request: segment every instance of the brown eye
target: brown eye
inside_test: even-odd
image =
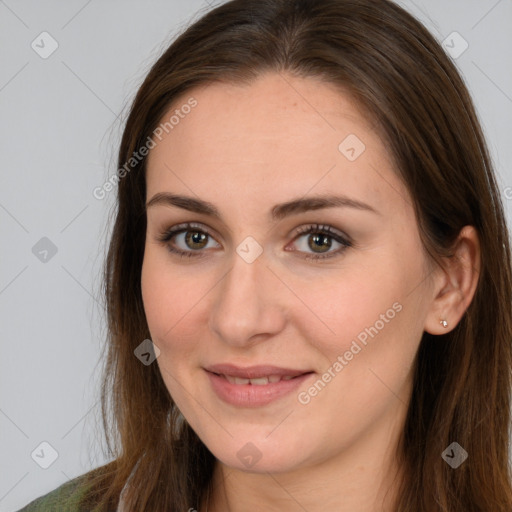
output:
[[[308,254],[303,258],[317,260],[333,257],[339,255],[353,244],[346,238],[342,234],[335,231],[329,226],[310,225],[299,230],[300,235],[295,239],[306,238],[306,245],[302,244],[298,251],[308,253],[307,249],[313,250],[313,254]],[[338,250],[329,252],[329,250],[334,244],[339,244]]]
[[[329,258],[341,255],[345,250],[353,245],[349,239],[341,233],[328,226],[321,226],[316,224],[303,227],[298,230],[299,234],[294,240],[305,238],[306,243],[302,242],[299,248],[292,251],[306,254],[302,257],[307,260],[317,260]],[[165,231],[158,239],[160,242],[165,243],[169,251],[182,257],[204,257],[209,241],[214,241],[213,237],[208,231],[197,225],[191,224],[181,224]],[[330,251],[334,244],[335,251]]]
[[[202,249],[205,245],[205,241],[207,241],[208,234],[203,232],[197,231],[184,231],[185,235],[184,240],[188,247],[192,249]]]
[[[172,253],[177,254],[183,257],[203,257],[203,249],[207,248],[209,239],[214,239],[208,232],[192,224],[182,224],[165,231],[158,239],[161,242],[166,244],[168,249]]]

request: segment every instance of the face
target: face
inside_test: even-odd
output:
[[[221,463],[240,470],[286,472],[328,461],[380,435],[385,440],[400,427],[409,398],[413,362],[421,337],[431,295],[428,267],[410,197],[396,173],[383,141],[347,94],[314,78],[300,79],[288,75],[266,74],[250,85],[239,86],[216,83],[191,90],[165,116],[164,122],[192,96],[198,103],[174,124],[150,152],[147,164],[147,232],[142,277],[144,307],[152,339],[160,350],[157,363],[169,392],[191,427]],[[217,215],[194,207],[204,202],[216,210]],[[192,201],[165,199],[165,194],[189,197]],[[318,197],[311,203],[291,203]]]

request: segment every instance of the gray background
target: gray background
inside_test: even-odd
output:
[[[179,30],[216,4],[204,0],[172,1],[31,1],[0,0],[0,129],[1,151],[0,224],[1,228],[0,303],[1,356],[0,361],[0,511],[15,511],[32,499],[105,462],[101,453],[98,398],[99,362],[104,335],[104,316],[101,304],[101,267],[110,227],[108,216],[116,191],[109,192],[104,200],[95,200],[91,191],[115,171],[117,147],[128,104],[148,69]],[[464,41],[450,34],[457,31],[470,46],[455,60],[472,93],[489,143],[510,222],[512,215],[512,147],[510,143],[512,120],[512,0],[419,0],[399,2],[424,22],[440,41],[447,39],[454,53],[463,50]],[[46,30],[58,44],[56,51],[44,60],[39,54],[52,48],[48,36],[38,36]],[[39,466],[51,462],[52,450],[40,443],[48,442],[59,456],[46,470]],[[57,252],[43,253],[48,238]]]

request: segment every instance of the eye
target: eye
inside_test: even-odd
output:
[[[213,238],[209,232],[203,229],[198,225],[191,223],[180,224],[165,231],[158,239],[161,242],[166,244],[169,251],[182,257],[202,257],[203,255],[199,254],[203,249],[207,247],[208,238]],[[172,238],[176,238],[178,242],[180,241],[185,245],[184,249],[176,248],[171,242]],[[192,249],[191,251],[186,248]]]
[[[302,257],[307,260],[317,260],[329,258],[337,256],[344,252],[347,248],[352,247],[352,243],[346,236],[329,226],[325,226],[314,224],[299,228],[298,233],[301,234],[295,239],[305,238],[307,239],[300,244],[299,251],[304,252],[308,249],[312,249],[314,253]],[[327,252],[333,247],[332,240],[340,246],[336,251]],[[320,249],[319,253],[316,249]]]
[[[352,247],[352,243],[346,236],[329,226],[323,226],[316,224],[300,227],[296,232],[300,234],[294,240],[307,237],[307,244],[300,243],[299,252],[307,252],[307,249],[313,249],[313,254],[302,256],[305,260],[318,260],[338,256],[348,248]],[[212,235],[200,225],[191,223],[186,223],[172,227],[161,234],[158,238],[159,241],[166,244],[169,251],[182,257],[203,257],[203,249],[208,248],[208,238],[213,239]],[[337,250],[328,252],[333,246],[332,240],[340,246]],[[182,242],[182,248],[176,247],[178,242]],[[297,251],[294,248],[292,252]],[[176,241],[172,242],[175,237]]]

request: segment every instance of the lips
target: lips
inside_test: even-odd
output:
[[[204,368],[208,377],[213,390],[221,400],[237,407],[260,407],[282,398],[291,393],[311,378],[314,372],[306,370],[282,368],[269,365],[253,366],[244,368],[228,364],[220,364]]]
[[[226,378],[230,383],[238,385],[244,385],[248,384],[255,385],[266,385],[270,383],[274,383],[278,382],[282,380],[289,380],[295,377],[290,376],[272,375],[249,379],[236,377],[229,375],[222,375],[222,377]]]
[[[311,370],[306,370],[283,368],[270,365],[262,365],[246,367],[244,368],[229,364],[218,364],[204,368],[209,372],[224,376],[233,383],[237,383],[235,379],[251,381],[251,384],[259,385],[286,380],[311,372]],[[246,384],[250,382],[237,382],[241,384]],[[259,379],[267,379],[266,383]]]

